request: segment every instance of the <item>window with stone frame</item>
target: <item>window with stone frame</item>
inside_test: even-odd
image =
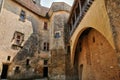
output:
[[[15,49],[19,49],[17,48],[22,47],[22,44],[24,40],[24,34],[20,32],[16,31],[15,32],[12,39],[12,48]]]
[[[44,60],[44,65],[47,65],[48,64],[48,60]]]
[[[20,17],[20,19],[19,20],[24,22],[26,17],[26,15],[25,11],[21,10]]]
[[[47,22],[44,22],[44,30],[47,30],[48,26]]]
[[[61,32],[60,31],[56,31],[55,34],[54,38],[55,37],[56,38],[60,38],[61,36]]]
[[[3,1],[4,0],[0,0],[0,12],[1,12]]]
[[[49,43],[48,42],[44,42],[44,45],[43,50],[45,51],[49,51]]]

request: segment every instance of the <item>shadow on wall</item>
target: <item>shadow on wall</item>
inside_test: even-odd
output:
[[[38,33],[35,33],[31,34],[31,35],[25,43],[23,47],[17,54],[14,58],[13,61],[14,62],[18,61],[23,60],[27,57],[33,57],[34,55],[34,53],[38,53],[40,49],[40,37],[39,39],[40,35]]]
[[[23,47],[17,54],[14,58],[9,68],[9,73],[10,73],[12,74],[8,74],[8,79],[14,80],[19,79],[32,79],[32,78],[34,79],[38,77],[42,76],[42,74],[39,74],[43,72],[39,70],[42,70],[42,68],[39,64],[40,59],[39,55],[41,48],[40,50],[40,45],[41,41],[40,36],[38,33],[34,33],[32,34],[31,35],[25,43]]]

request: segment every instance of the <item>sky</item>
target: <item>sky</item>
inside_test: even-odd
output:
[[[70,5],[72,6],[74,0],[41,0],[41,5],[46,7],[50,7],[53,1],[54,2],[65,2]]]

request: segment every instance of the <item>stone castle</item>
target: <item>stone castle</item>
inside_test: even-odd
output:
[[[118,0],[74,0],[74,3],[72,7],[67,4],[63,2],[53,2],[50,8],[44,7],[40,5],[41,0],[0,0],[0,55],[1,53],[0,60],[0,71],[1,79],[18,80],[32,80],[36,79],[40,80],[43,78],[50,80],[120,80],[120,44],[119,46],[120,40],[119,32],[120,26],[120,5],[119,7],[120,1]]]

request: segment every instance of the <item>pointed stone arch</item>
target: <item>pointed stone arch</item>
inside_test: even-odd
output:
[[[74,64],[75,50],[76,50],[77,43],[79,39],[82,35],[84,33],[84,34],[87,34],[87,31],[89,31],[90,29],[95,29],[97,32],[99,32],[108,42],[112,46],[113,49],[115,49],[114,40],[113,40],[113,37],[111,36],[111,38],[108,37],[103,31],[95,29],[95,27],[83,27],[83,29],[81,29],[78,34],[76,34],[76,37],[74,38],[75,41],[71,40],[71,41],[74,41],[69,43],[71,43],[71,60],[72,60],[72,64]],[[108,31],[108,32],[110,32],[110,35],[112,35],[112,31]],[[109,34],[107,33],[107,34]],[[107,31],[107,30],[106,30]]]
[[[113,33],[112,26],[111,28],[110,22],[107,11],[106,10],[105,1],[103,0],[95,0],[94,2],[89,9],[89,10],[85,15],[81,21],[79,22],[77,26],[74,27],[76,27],[74,32],[71,36],[70,40],[71,52],[71,63],[73,66],[75,53],[75,49],[77,42],[78,38],[81,36],[82,32],[89,28],[92,28],[96,30],[103,35],[108,42],[109,42],[113,49],[117,49],[115,47]]]
[[[97,30],[93,28],[89,27],[85,29],[81,32],[81,33],[77,41],[75,42],[77,43],[75,47],[74,60],[73,66],[74,70],[74,74],[76,75],[75,77],[76,79],[74,80],[80,80],[78,79],[82,80],[82,79],[86,80],[90,79],[88,80],[100,80],[104,79],[105,80],[109,80],[109,78],[114,77],[116,76],[118,71],[117,72],[118,67],[117,62],[117,54],[116,56],[115,51],[114,49],[110,43],[104,35],[102,34]],[[110,72],[113,75],[109,75]],[[114,80],[118,80],[117,78]],[[82,64],[82,68],[81,66]],[[106,77],[107,76],[109,77]]]

